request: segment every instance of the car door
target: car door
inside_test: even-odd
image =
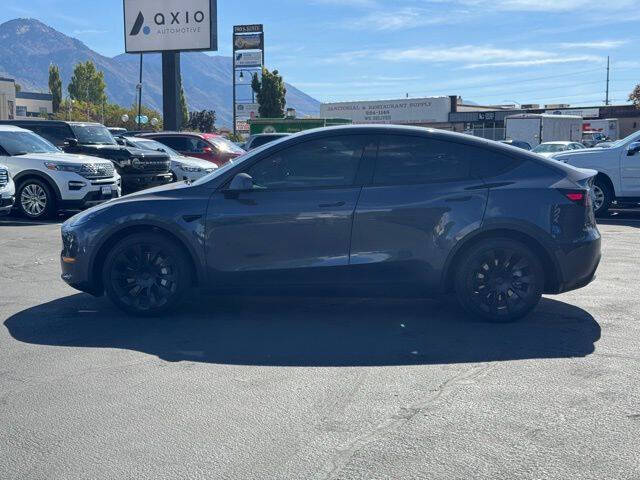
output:
[[[208,208],[206,224],[206,255],[211,286],[266,284],[274,285],[340,282],[349,261],[349,249],[354,211],[361,188],[356,178],[368,137],[361,135],[343,135],[313,139],[291,146],[268,150],[262,153],[257,161],[250,161],[243,171],[253,178],[254,188],[241,191],[231,191],[224,187],[212,194]]]
[[[487,202],[487,189],[484,182],[475,176],[473,162],[484,152],[466,145],[419,136],[397,135],[384,135],[380,137],[375,169],[371,184],[364,186],[355,211],[350,260],[352,278],[355,283],[380,284],[387,290],[401,285],[403,289],[417,287],[416,291],[435,288],[439,285],[441,272],[447,258],[458,239],[480,227]]]
[[[619,149],[621,157],[620,161],[621,181],[621,196],[640,197],[640,152],[631,150],[629,149],[629,145]]]

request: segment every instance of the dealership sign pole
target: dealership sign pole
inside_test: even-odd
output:
[[[217,0],[123,0],[125,48],[126,53],[162,53],[163,97],[163,107],[164,127],[168,130],[179,130],[181,126],[178,88],[180,80],[180,51],[217,51]]]
[[[243,99],[238,98],[237,90],[238,86],[237,79],[248,80],[250,89],[254,73],[261,75],[264,64],[264,30],[261,24],[234,26],[232,42],[233,48],[233,130],[234,134],[243,133],[248,133],[248,119],[258,117],[258,108],[253,95],[249,103]],[[241,86],[246,85],[244,81]]]

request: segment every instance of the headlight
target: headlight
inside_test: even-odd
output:
[[[54,163],[55,162],[45,162],[44,164],[46,168],[50,170],[61,171],[65,171],[69,172],[80,173],[85,165],[82,164],[74,165]]]
[[[179,167],[182,171],[187,172],[194,172],[192,173],[198,172],[202,172],[203,170],[201,167],[193,166],[179,165]]]

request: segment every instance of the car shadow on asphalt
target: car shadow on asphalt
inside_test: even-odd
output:
[[[600,225],[619,225],[640,228],[640,209],[620,209],[611,211],[605,216],[599,217],[596,222]]]
[[[241,365],[282,366],[373,366],[465,363],[550,358],[584,357],[592,353],[601,333],[600,326],[589,313],[575,306],[545,298],[531,315],[515,324],[493,324],[469,319],[456,305],[429,300],[296,298],[245,297],[241,298],[217,297],[191,302],[175,314],[157,319],[144,319],[126,316],[117,310],[104,298],[97,299],[85,294],[77,294],[24,310],[7,319],[4,324],[14,339],[31,344],[70,347],[127,349],[154,355],[166,361],[185,361]]]

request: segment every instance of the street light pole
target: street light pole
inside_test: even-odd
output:
[[[142,91],[142,86],[143,64],[143,55],[144,54],[140,53],[139,79],[139,84],[137,85],[138,95],[138,129],[141,130],[141,113]]]

